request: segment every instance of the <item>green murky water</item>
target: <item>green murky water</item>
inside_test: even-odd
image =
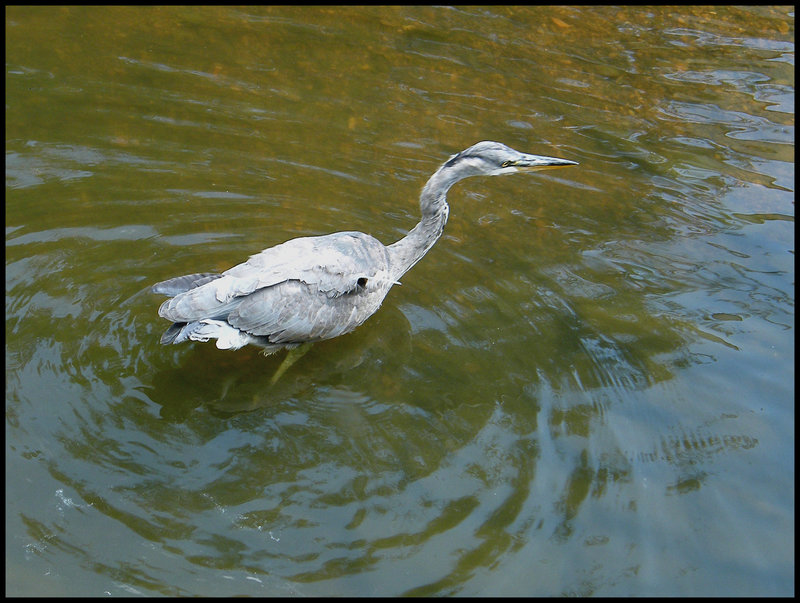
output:
[[[13,8],[6,10],[6,589],[8,595],[786,595],[794,593],[794,16],[790,8],[379,8]],[[175,274],[226,269],[262,249],[293,237],[356,229],[391,243],[416,223],[420,186],[447,156],[483,139],[496,139],[520,150],[580,161],[580,167],[534,175],[466,180],[450,192],[451,216],[443,238],[390,294],[380,311],[355,333],[314,346],[272,390],[266,386],[281,357],[263,358],[254,348],[222,353],[210,345],[158,346],[164,322],[148,286]]]

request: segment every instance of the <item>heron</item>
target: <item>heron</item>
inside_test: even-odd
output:
[[[218,349],[235,350],[249,344],[259,346],[266,356],[285,348],[291,351],[273,378],[273,383],[312,343],[333,338],[353,331],[377,311],[390,290],[431,248],[441,236],[449,215],[446,195],[451,187],[464,178],[485,175],[500,175],[577,165],[574,161],[519,152],[499,142],[482,141],[452,156],[435,171],[423,188],[419,200],[421,219],[403,238],[387,246],[371,235],[355,231],[295,238],[252,255],[247,261],[221,273],[199,273],[176,277],[153,285],[152,292],[170,297],[159,308],[158,315],[174,323],[161,336],[160,344],[177,344],[187,341],[206,342],[213,339]]]

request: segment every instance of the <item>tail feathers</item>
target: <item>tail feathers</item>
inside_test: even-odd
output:
[[[151,288],[154,293],[165,295],[169,297],[173,297],[190,290],[201,286],[221,277],[221,274],[205,273],[194,274],[177,277],[160,282]]]
[[[187,341],[207,342],[211,339],[216,339],[215,345],[219,349],[225,349],[236,350],[248,344],[252,344],[262,348],[264,355],[271,354],[285,348],[293,348],[299,345],[295,343],[283,343],[279,344],[270,342],[268,337],[251,335],[232,326],[222,321],[210,319],[186,323],[180,322],[173,323],[162,336],[160,340],[160,344],[177,344]]]
[[[164,345],[175,343],[175,339],[180,335],[183,329],[186,325],[186,323],[179,323],[175,322],[161,335],[160,343]]]
[[[220,349],[227,349],[236,350],[250,343],[257,343],[252,336],[231,326],[225,322],[208,319],[186,323],[173,323],[162,336],[160,340],[162,344],[178,344],[189,340],[194,341],[206,342],[212,339],[216,339],[216,347]]]

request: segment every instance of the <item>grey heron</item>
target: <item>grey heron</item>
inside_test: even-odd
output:
[[[429,178],[420,195],[421,220],[405,237],[387,246],[368,234],[352,231],[292,239],[251,256],[247,261],[219,274],[199,273],[173,278],[154,285],[152,291],[169,297],[159,308],[158,315],[173,322],[160,339],[161,344],[177,344],[188,340],[204,342],[214,338],[217,348],[234,350],[249,344],[260,346],[265,354],[335,337],[352,331],[376,312],[393,285],[426,254],[442,234],[449,212],[446,194],[455,183],[470,176],[497,175],[575,165],[574,161],[522,153],[498,142],[482,141],[452,156]]]

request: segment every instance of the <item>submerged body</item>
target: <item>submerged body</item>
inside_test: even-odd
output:
[[[370,235],[353,231],[293,239],[252,256],[247,261],[220,274],[196,274],[178,277],[156,284],[152,291],[171,297],[159,307],[159,315],[174,322],[161,338],[162,344],[215,340],[219,349],[237,349],[248,344],[259,345],[266,353],[335,337],[352,331],[377,311],[390,289],[433,245],[441,235],[449,214],[445,193],[460,179],[476,175],[493,175],[573,165],[572,161],[520,153],[498,142],[481,142],[453,156],[431,176],[420,195],[421,221],[405,237],[387,247]]]

